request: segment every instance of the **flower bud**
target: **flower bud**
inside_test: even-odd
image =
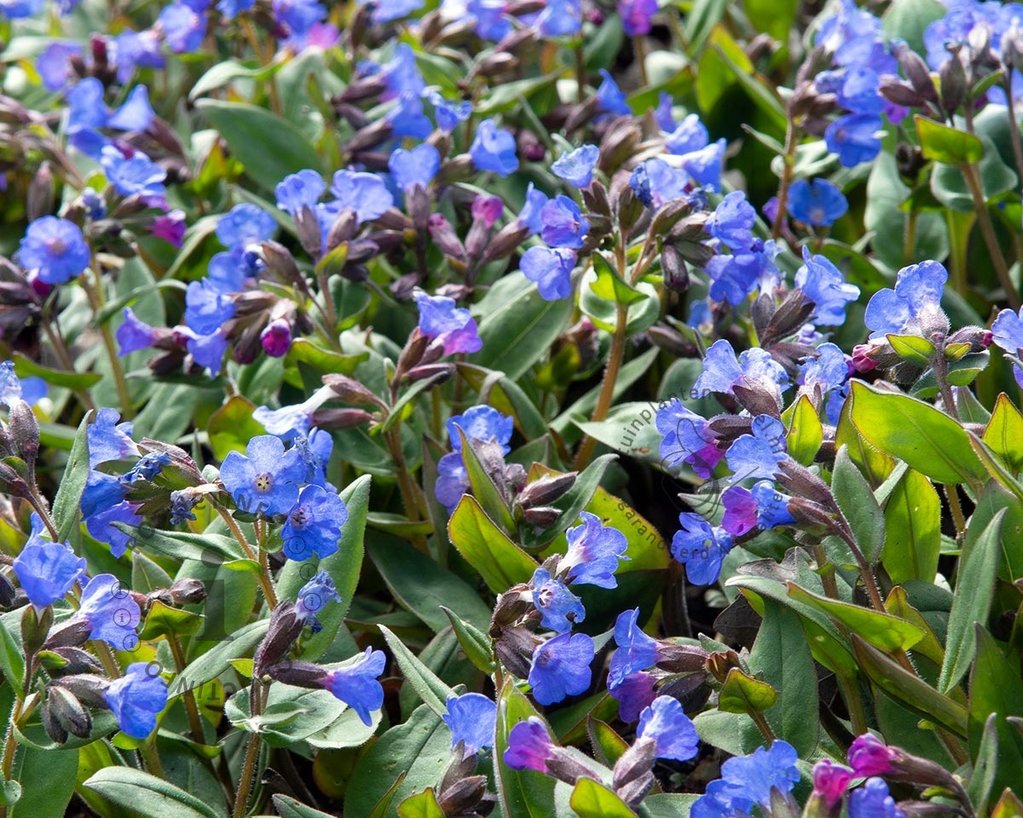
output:
[[[428,218],[427,229],[433,242],[445,256],[464,262],[466,258],[466,250],[451,224],[442,213],[434,213]]]
[[[324,681],[328,675],[328,671],[321,667],[312,663],[300,661],[288,661],[283,663],[276,664],[267,668],[264,673],[277,681],[299,687],[311,689],[319,689],[325,686]]]
[[[638,804],[654,783],[653,768],[656,758],[657,742],[651,738],[638,738],[635,743],[622,754],[614,765],[612,785],[617,794],[630,805]]]
[[[525,509],[541,506],[546,506],[555,501],[574,485],[578,476],[576,471],[564,474],[544,476],[527,485],[518,496],[517,503]]]
[[[79,700],[69,691],[57,685],[51,685],[48,689],[44,710],[48,710],[51,718],[66,732],[79,738],[87,738],[91,732],[92,724],[91,716]]]
[[[375,421],[376,417],[365,410],[353,408],[344,408],[340,409],[318,409],[313,414],[313,424],[317,427],[325,429],[343,429],[356,427]]]
[[[48,161],[43,160],[28,187],[26,206],[26,214],[30,222],[45,215],[52,213],[54,205],[54,194],[53,175]]]
[[[292,337],[291,326],[286,320],[279,318],[269,323],[260,334],[260,342],[263,349],[269,356],[278,358],[285,356],[290,348]]]
[[[677,249],[672,244],[665,244],[662,249],[661,262],[664,284],[667,289],[680,293],[685,293],[689,289],[690,283],[689,271],[685,261]]]
[[[438,797],[438,804],[445,815],[465,815],[480,814],[478,808],[489,797],[486,790],[488,778],[482,774],[461,778],[442,791]]]
[[[26,655],[30,656],[39,650],[45,642],[53,621],[53,608],[48,606],[39,613],[34,605],[28,606],[21,620],[21,632],[24,650]]]
[[[502,629],[494,644],[495,652],[502,665],[518,678],[526,679],[529,675],[531,664],[532,655],[536,646],[540,641],[530,631],[520,627]],[[495,621],[498,615],[495,611]]]
[[[529,235],[529,229],[517,221],[509,223],[500,229],[489,243],[483,255],[483,262],[487,263],[495,260],[508,257],[518,249]]]
[[[966,74],[957,52],[953,52],[950,58],[944,63],[939,71],[942,106],[947,114],[952,114],[962,105],[966,98],[967,86]]]
[[[293,603],[284,600],[278,604],[272,612],[267,633],[256,649],[254,656],[253,670],[254,678],[260,678],[269,666],[276,664],[289,652],[303,630],[304,622],[297,615]]]
[[[31,408],[25,401],[18,399],[12,399],[10,404],[9,419],[11,441],[16,447],[18,454],[26,463],[31,471],[34,467],[39,448],[39,425]]]
[[[425,380],[430,380],[433,385],[442,383],[450,378],[455,373],[455,368],[453,364],[445,363],[438,363],[419,366],[412,369],[407,372],[405,378],[408,382],[413,382]]]
[[[194,578],[186,578],[175,581],[171,586],[169,590],[172,601],[175,605],[195,604],[204,601],[208,595],[207,589],[202,581]]]

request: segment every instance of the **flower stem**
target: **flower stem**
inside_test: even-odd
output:
[[[125,420],[134,416],[134,408],[123,369],[117,351],[115,340],[107,322],[100,322],[99,317],[104,304],[103,290],[99,264],[94,261],[92,266],[96,281],[95,287],[89,280],[87,275],[82,276],[80,280],[89,300],[111,368],[115,382],[122,416]]]
[[[268,605],[271,609],[276,607],[278,601],[268,566],[248,541],[237,522],[223,506],[209,498],[211,504],[225,522],[235,538],[242,548],[247,558],[259,563],[262,569],[258,577]]]
[[[1019,293],[1011,279],[1007,264],[998,242],[986,201],[985,201],[976,163],[965,163],[960,167],[971,194],[977,214],[979,226],[1000,283],[1013,310],[1018,310],[1021,304]]]
[[[783,160],[783,168],[777,195],[776,211],[772,226],[771,237],[777,240],[781,234],[787,206],[787,200],[793,174],[797,135],[794,123],[790,117],[786,126],[786,131]]]
[[[254,729],[249,735],[242,771],[237,791],[233,813],[233,818],[244,818],[247,810],[247,805],[255,773],[255,769],[259,754],[261,741],[258,733]],[[258,716],[261,709],[260,701],[262,684],[258,679],[253,679],[250,690],[250,713],[252,718]]]
[[[626,305],[618,303],[616,309],[616,322],[608,359],[596,405],[592,417],[593,423],[606,419],[613,399],[614,389],[623,360],[627,338],[628,309]],[[583,470],[589,462],[597,442],[595,438],[586,435],[578,451],[574,465],[576,470]]]

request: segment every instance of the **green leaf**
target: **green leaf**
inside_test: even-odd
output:
[[[633,818],[637,814],[612,791],[602,784],[590,778],[582,777],[577,782],[572,791],[569,802],[572,809],[582,818]]]
[[[79,425],[65,469],[52,505],[52,518],[57,531],[59,541],[67,541],[78,527],[80,519],[80,502],[88,478],[89,468],[89,460],[87,438],[87,429],[94,413],[89,410]]]
[[[21,645],[14,638],[4,621],[0,618],[0,669],[10,685],[12,690],[21,690],[24,683],[26,670],[25,659]],[[17,616],[19,623],[25,614],[26,608]]]
[[[267,632],[269,620],[258,620],[242,627],[188,665],[172,682],[169,689],[169,697],[179,696],[186,690],[195,688],[215,678],[228,669],[230,660],[252,655],[256,646]]]
[[[515,725],[532,717],[540,717],[529,701],[509,679],[499,693],[495,741],[493,750],[495,783],[500,807],[503,815],[519,818],[548,818],[555,814],[554,803],[554,779],[530,770],[512,770],[505,761],[505,752],[508,746],[508,736]]]
[[[486,514],[474,496],[464,495],[453,513],[448,524],[448,537],[459,552],[479,573],[482,579],[494,593],[505,593],[512,585],[528,582],[539,564],[511,540]]]
[[[171,607],[158,600],[152,600],[146,614],[143,626],[139,634],[141,639],[148,640],[167,635],[188,636],[199,632],[203,623],[203,617],[199,614],[185,610]]]
[[[264,426],[253,418],[253,413],[256,407],[251,401],[240,395],[234,395],[211,415],[207,427],[210,446],[216,458],[221,461],[233,450],[245,454],[248,441],[254,436],[266,434]]]
[[[787,446],[790,457],[806,467],[812,463],[823,441],[823,428],[817,412],[807,395],[802,395],[783,416],[787,429]]]
[[[914,115],[914,121],[924,158],[952,165],[970,164],[979,162],[984,155],[984,145],[977,136],[940,123],[920,115]]]
[[[411,796],[398,805],[398,818],[445,818],[445,813],[438,803],[433,788],[427,788],[426,790]]]
[[[891,456],[905,461],[913,468],[937,482],[952,484],[977,481],[986,478],[987,472],[970,443],[969,436],[960,424],[929,404],[901,394],[879,391],[858,381],[853,381],[849,400],[851,419],[862,437],[872,445]]]
[[[591,287],[592,292],[601,298],[611,303],[619,303],[627,306],[642,300],[645,296],[622,279],[603,255],[597,251],[592,258],[593,268],[596,274],[596,280]]]
[[[86,390],[96,385],[102,379],[102,375],[98,373],[84,373],[70,372],[48,368],[18,352],[12,352],[12,358],[15,364],[15,373],[19,378],[38,377],[51,385],[76,390]]]
[[[774,39],[782,43],[786,41],[795,21],[800,5],[796,0],[743,0],[743,6],[751,23],[758,31],[768,34]]]
[[[990,770],[994,786],[992,794],[1019,784],[1019,771],[1023,769],[1023,738],[1006,719],[1012,716],[1023,716],[1023,687],[1018,668],[1018,655],[1014,652],[1011,659],[1007,657],[991,635],[978,624],[974,629],[977,648],[976,660],[971,672],[969,690],[969,743],[972,757],[975,763],[982,754],[983,735],[992,727],[997,737],[997,752]]]
[[[959,166],[939,163],[934,166],[930,181],[930,189],[936,199],[946,207],[961,213],[973,213],[975,206],[972,195]],[[982,195],[987,203],[1017,186],[1017,173],[1001,159],[994,145],[987,136],[978,137],[984,147],[984,155],[977,167]]]
[[[792,598],[817,608],[825,612],[871,644],[885,651],[908,650],[926,635],[921,629],[909,622],[894,616],[856,605],[816,595],[789,581],[788,592]]]
[[[392,652],[407,682],[413,687],[420,697],[439,717],[446,713],[446,701],[455,692],[446,684],[416,656],[385,626],[380,624],[379,628]]]
[[[685,31],[689,54],[697,55],[710,36],[715,27],[719,23],[728,7],[728,0],[696,0],[693,4],[690,13],[686,16]]]
[[[292,343],[285,359],[286,365],[291,366],[300,363],[305,363],[322,373],[353,375],[358,365],[369,359],[369,352],[350,354],[344,354],[321,348],[305,338],[296,338]]]
[[[777,701],[779,695],[772,685],[748,675],[737,668],[732,668],[728,673],[719,693],[718,709],[724,712],[735,713],[761,713],[773,707]]]
[[[8,818],[64,818],[75,788],[79,753],[78,749],[66,749],[53,751],[24,747],[18,749],[12,769],[13,778],[21,784],[21,794],[14,808],[8,810]]]
[[[459,375],[465,379],[474,390],[486,396],[486,403],[504,414],[512,416],[528,441],[544,437],[547,433],[547,422],[525,391],[513,381],[502,375],[474,365],[462,362],[456,364]]]
[[[274,75],[284,62],[273,62],[266,65],[257,64],[251,67],[232,60],[227,60],[216,64],[200,77],[191,88],[188,95],[189,102],[193,102],[209,92],[225,86],[238,79],[259,81]]]
[[[134,538],[136,545],[147,548],[178,559],[189,559],[211,564],[219,564],[226,561],[237,562],[246,558],[239,544],[234,538],[212,533],[195,534],[190,532],[162,531],[150,527],[146,525],[134,526],[124,523],[113,523],[117,528]]]
[[[884,507],[885,545],[881,560],[892,581],[897,584],[916,579],[929,583],[933,581],[937,570],[941,544],[941,501],[936,490],[925,476],[909,468],[897,482]]]
[[[998,728],[998,714],[992,712],[988,715],[984,724],[980,742],[978,746],[973,747],[973,769],[967,784],[967,794],[977,814],[984,815],[988,814],[989,801],[995,790],[995,778],[998,768],[1000,753],[1000,734]]]
[[[598,760],[608,766],[613,767],[618,760],[630,747],[630,743],[623,738],[607,723],[591,715],[587,720],[587,734]]]
[[[449,620],[460,646],[471,663],[478,669],[487,674],[494,672],[494,663],[491,640],[484,632],[477,629],[470,623],[458,617],[455,613],[445,606],[439,606]]]
[[[881,555],[885,542],[885,522],[879,505],[870,486],[852,461],[846,446],[841,446],[837,452],[832,477],[831,487],[838,505],[849,524],[857,544],[869,563],[873,564]]]
[[[322,174],[323,170],[318,154],[302,132],[291,123],[264,109],[247,104],[204,99],[197,102],[196,106],[227,143],[235,157],[245,166],[247,174],[263,188],[270,191],[287,175],[308,168]]]
[[[929,366],[936,352],[934,345],[928,340],[918,336],[889,334],[885,337],[891,345],[896,354],[905,360],[914,362],[925,366]]]
[[[280,794],[276,794],[272,796],[273,805],[282,818],[334,818],[328,814],[312,808],[288,796]]]
[[[82,785],[100,794],[107,800],[130,810],[133,814],[150,818],[224,818],[217,811],[199,799],[159,777],[128,767],[115,766],[99,770]]]
[[[1007,396],[1002,392],[998,397],[992,414],[983,433],[982,439],[994,453],[1000,457],[1012,471],[1018,474],[1023,470],[1023,416]]]
[[[174,582],[164,569],[140,551],[136,550],[132,552],[132,590],[142,593],[147,594],[159,589],[169,588]]]
[[[597,288],[602,286],[597,272],[600,268],[596,266],[583,276],[579,304],[581,310],[590,317],[596,326],[608,332],[614,332],[618,318],[614,295],[610,300],[597,293]],[[631,303],[627,310],[626,331],[629,335],[645,331],[657,321],[660,309],[660,302],[656,288],[650,283],[641,281],[631,291],[640,298],[630,298]],[[601,289],[606,292],[612,286],[606,283]]]
[[[461,455],[473,496],[477,499],[490,518],[506,532],[512,535],[517,528],[506,498],[480,461],[476,451],[462,429],[458,426],[458,433],[461,443]]]
[[[924,53],[925,45],[923,37],[926,27],[931,23],[945,16],[948,11],[947,7],[936,0],[897,0],[889,5],[882,18],[886,37],[890,39],[904,39],[916,53]]]
[[[968,528],[960,559],[955,593],[949,618],[945,659],[938,682],[939,691],[947,692],[956,686],[968,669],[976,650],[976,638],[975,625],[985,623],[990,612],[995,590],[995,579],[1001,550],[1000,545],[1001,526],[1007,511],[1000,508],[981,529],[985,512],[979,506]],[[981,506],[987,500],[992,496],[987,492],[981,499]]]

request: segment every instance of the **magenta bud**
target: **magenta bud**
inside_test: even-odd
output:
[[[288,352],[292,339],[291,326],[285,319],[275,319],[263,330],[260,336],[260,342],[265,352],[272,357],[282,357]]]
[[[488,228],[492,227],[497,220],[502,215],[504,205],[500,197],[491,195],[478,195],[473,202],[472,207],[472,212],[473,218],[483,221]]]

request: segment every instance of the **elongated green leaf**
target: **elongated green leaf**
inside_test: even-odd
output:
[[[503,593],[515,584],[528,582],[538,566],[537,562],[512,541],[487,515],[474,497],[465,495],[452,514],[448,524],[449,539],[459,552],[478,572],[490,589],[496,593]]]
[[[171,697],[179,695],[186,690],[195,688],[215,678],[228,669],[231,660],[252,655],[256,646],[266,633],[269,624],[269,620],[261,620],[251,623],[230,635],[223,641],[190,663],[171,683],[169,693]]]
[[[93,416],[93,412],[87,412],[78,428],[59,487],[52,506],[52,517],[58,533],[58,540],[67,541],[80,522],[79,504],[88,478],[89,464],[87,437],[87,428]]]
[[[941,543],[941,502],[937,492],[927,478],[919,472],[910,469],[905,472],[896,484],[885,505],[884,513],[885,533],[885,546],[882,556],[883,564],[893,582],[900,583],[915,579],[927,582],[933,581],[938,565]]]
[[[582,818],[634,818],[636,813],[612,791],[602,784],[590,778],[583,777],[579,779],[574,788],[570,797],[570,807]]]
[[[516,689],[511,681],[507,681],[498,698],[498,710],[494,748],[494,773],[499,805],[504,815],[526,818],[548,818],[554,814],[554,779],[528,770],[512,770],[504,760],[508,744],[508,735],[516,724],[529,718],[539,716],[526,697]]]
[[[4,621],[0,618],[0,668],[12,690],[20,690],[24,684],[26,667],[24,654],[20,645],[14,638]],[[20,616],[24,616],[27,609],[23,609]]]
[[[463,431],[459,426],[458,433],[461,443],[461,455],[473,496],[477,499],[490,518],[509,534],[514,534],[516,526],[506,499],[481,462],[474,447]]]
[[[993,727],[996,734],[998,751],[991,767],[991,776],[994,786],[992,793],[998,793],[1007,787],[1018,785],[1019,770],[1023,770],[1023,736],[1007,721],[1007,717],[1023,717],[1023,680],[1021,680],[1015,655],[1010,659],[1006,657],[992,636],[978,624],[975,628],[976,660],[972,669],[969,688],[969,741],[971,757],[976,763],[982,755],[986,732]]]
[[[137,546],[153,550],[174,558],[195,560],[211,564],[217,564],[224,561],[236,561],[246,559],[244,551],[235,539],[222,535],[209,533],[197,534],[189,532],[161,531],[145,525],[135,526],[115,522],[115,526],[133,538]]]
[[[137,769],[117,766],[99,770],[82,785],[98,793],[111,802],[127,808],[137,815],[147,818],[225,818],[203,801],[171,784],[163,779]]]
[[[21,794],[16,805],[7,811],[9,818],[64,818],[75,787],[79,753],[78,749],[42,750],[27,747],[18,749],[12,770],[13,779],[21,784]]]
[[[817,413],[807,395],[802,395],[786,413],[785,420],[787,428],[787,448],[791,457],[803,465],[811,465],[823,441],[823,428]]]
[[[824,611],[874,646],[887,651],[908,650],[924,637],[924,632],[911,623],[894,616],[857,605],[836,600],[814,594],[790,582],[788,586],[788,593],[793,598]]]
[[[983,442],[1015,472],[1019,473],[1023,468],[1023,416],[1003,392],[998,397],[993,411],[982,436]]]
[[[442,610],[449,620],[460,646],[471,663],[478,669],[488,674],[494,671],[494,661],[490,639],[484,632],[477,629],[470,623],[462,619],[447,607],[441,606]]]
[[[841,446],[836,455],[831,487],[836,501],[849,524],[858,545],[868,562],[872,564],[879,558],[884,547],[885,535],[884,518],[879,505],[870,486],[850,458],[847,447]]]
[[[439,717],[446,713],[446,699],[454,695],[454,691],[447,685],[414,654],[385,626],[381,625],[380,630],[392,652],[407,682],[414,688],[421,698]]]
[[[96,385],[102,379],[102,375],[98,373],[82,373],[59,370],[46,367],[19,352],[13,352],[12,357],[15,364],[15,373],[19,378],[36,377],[42,378],[45,382],[54,386],[77,390],[86,390]]]
[[[282,818],[333,818],[329,814],[325,813],[303,804],[287,795],[275,794],[272,798],[273,803]]]
[[[925,158],[952,165],[959,165],[979,162],[984,154],[984,145],[977,136],[955,128],[947,126],[924,116],[916,115],[914,121],[923,154]]]

